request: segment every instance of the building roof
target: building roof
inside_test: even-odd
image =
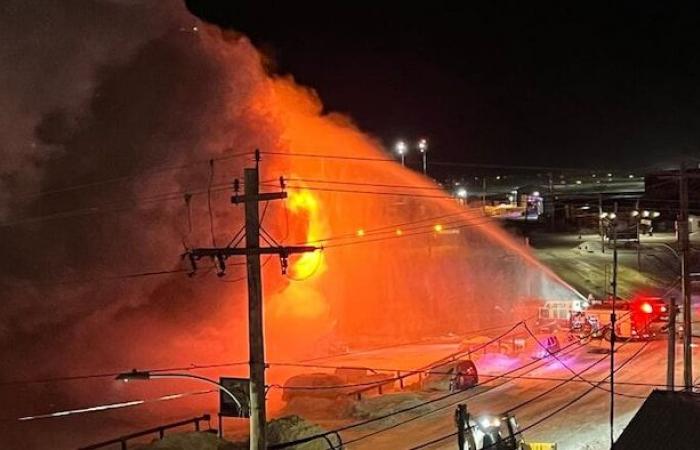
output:
[[[681,450],[695,450],[700,448],[700,394],[687,392],[678,392],[655,390],[650,394],[636,414],[629,423],[615,444],[614,450],[662,450],[666,449]]]

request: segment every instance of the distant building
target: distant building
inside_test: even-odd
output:
[[[679,180],[678,178],[679,170],[668,170],[656,172],[646,175],[644,180],[645,188],[644,196],[641,201],[642,206],[647,210],[652,209],[660,212],[659,222],[664,222],[671,228],[678,215],[680,203]],[[685,172],[691,176],[688,180],[688,186],[689,208],[690,215],[700,215],[700,169],[689,169]],[[697,224],[693,227],[693,223],[690,228],[698,228]]]

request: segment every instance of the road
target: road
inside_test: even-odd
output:
[[[564,383],[552,380],[511,379],[496,381],[431,405],[434,412],[421,418],[350,444],[347,448],[368,449],[385,448],[406,449],[455,432],[454,411],[457,403],[466,403],[471,414],[476,415],[501,413],[558,385],[562,386],[514,412],[523,429],[590,388],[589,384],[578,382]],[[533,441],[557,442],[560,449],[603,449],[609,447],[609,392],[595,388],[590,394],[545,422],[525,432],[526,440]],[[665,359],[666,341],[654,341],[617,373],[616,381],[665,384],[665,365],[661,362]],[[604,360],[581,376],[591,381],[603,380],[608,374],[610,360],[603,354],[589,352],[598,346],[595,342],[578,349],[562,358],[563,362],[576,371],[580,371],[598,360]],[[642,399],[616,396],[616,410],[615,428],[617,437],[642,403]],[[524,375],[530,377],[567,379],[573,375],[560,362],[553,360],[539,368],[529,371],[532,367],[511,374],[515,376]],[[388,423],[377,423],[343,433],[343,441],[352,441],[418,414],[409,411]],[[642,343],[630,343],[616,351],[616,364],[623,362],[641,348]],[[643,386],[617,385],[618,392],[642,397],[649,393],[652,387]],[[451,438],[426,448],[435,449],[455,449],[457,438]],[[485,374],[484,367],[480,367],[481,372]],[[493,375],[500,372],[488,371]],[[600,386],[607,388],[608,383]]]
[[[377,434],[347,445],[351,449],[407,449],[455,431],[453,416],[456,403],[466,402],[472,414],[501,413],[530,398],[534,397],[559,383],[555,380],[500,379],[424,407],[341,433],[345,442],[373,433]],[[53,449],[72,448],[171,421],[216,411],[216,394],[208,394],[186,399],[169,401],[120,410],[99,412],[12,425],[13,440],[3,442],[22,442],[22,449],[46,448],[49,441]],[[608,429],[609,393],[596,388],[592,393],[540,425],[526,431],[524,436],[531,441],[555,441],[561,449],[608,449]],[[325,366],[358,366],[407,370],[422,366],[454,352],[460,347],[456,342],[414,344],[357,353],[314,361],[306,364]],[[665,383],[666,340],[652,342],[633,360],[618,373],[616,380],[620,382]],[[514,412],[522,427],[528,426],[591,387],[583,382],[570,382]],[[595,341],[585,346],[573,345],[561,361],[578,372],[599,359],[604,360],[583,375],[587,380],[597,381],[606,377],[609,369],[607,355],[589,352],[601,345],[603,341]],[[485,375],[499,375],[531,362],[535,344],[530,340],[528,347],[517,356],[480,352],[474,356],[483,381],[488,379]],[[140,398],[152,398],[160,394],[203,389],[200,385],[186,381],[158,383],[154,381],[128,388],[141,390],[120,394],[120,399],[132,397],[141,392]],[[509,374],[515,376],[563,379],[571,377],[571,373],[558,361],[552,360],[534,363],[529,368]],[[616,400],[616,434],[620,433],[643,400],[618,396]],[[273,364],[270,370],[269,383],[280,383],[293,374],[328,371],[332,369],[304,367],[289,368]],[[617,365],[628,358],[644,344],[634,342],[622,346],[616,353]],[[645,396],[652,388],[647,386],[617,385],[618,391],[627,394]],[[245,421],[232,419],[226,422],[227,436],[245,433]],[[357,418],[321,422],[327,429],[363,420]],[[272,414],[279,414],[279,390],[273,390],[270,395]],[[426,448],[455,449],[457,439],[451,438]],[[122,386],[111,380],[103,380],[104,394],[110,394]],[[432,410],[436,411],[401,426],[398,422],[421,415]],[[423,399],[441,396],[445,392],[436,392]],[[681,380],[680,360],[677,369],[677,380]],[[696,364],[694,373],[699,373],[700,365]],[[236,375],[232,369],[226,375]]]

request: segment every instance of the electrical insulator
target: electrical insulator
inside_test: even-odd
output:
[[[226,268],[224,256],[221,254],[217,254],[215,258],[217,266],[218,271],[217,272],[217,276],[220,277],[224,277]]]
[[[288,259],[286,255],[284,255],[280,257],[281,266],[282,274],[285,275],[287,274],[288,264]]]

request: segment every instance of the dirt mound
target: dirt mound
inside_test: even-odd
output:
[[[139,450],[246,450],[250,447],[248,441],[231,442],[217,437],[215,434],[207,432],[186,432],[167,435],[162,440],[158,440],[135,448]],[[269,421],[267,428],[268,445],[289,442],[324,433],[324,429],[298,416],[289,416]],[[329,446],[325,439],[321,438],[287,448],[290,450],[327,450]],[[330,442],[334,445],[340,445],[336,437],[329,436]]]
[[[320,434],[326,431],[319,426],[308,421],[298,416],[295,415],[273,420],[269,423],[267,431],[269,445],[293,441]],[[327,450],[329,447],[328,442],[322,438],[287,448],[293,450]],[[333,436],[329,436],[330,441],[334,446],[339,446],[338,440]]]
[[[346,395],[333,398],[303,397],[295,397],[288,401],[284,409],[284,414],[292,415],[296,415],[312,419],[340,419],[350,417],[352,414],[354,400],[350,397]]]

